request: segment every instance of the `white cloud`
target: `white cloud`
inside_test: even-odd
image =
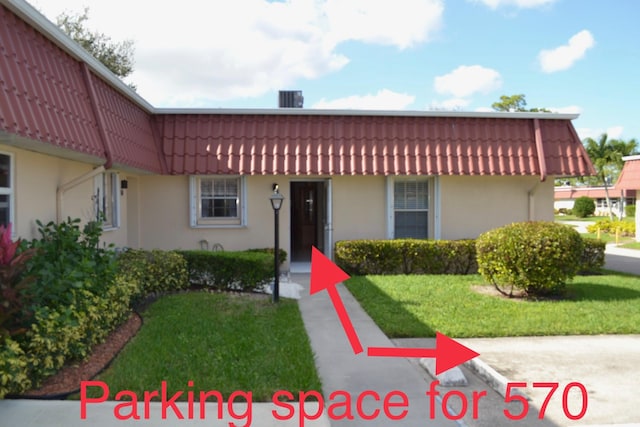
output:
[[[386,89],[382,89],[375,94],[357,95],[331,100],[322,99],[313,105],[312,108],[323,109],[349,109],[372,110],[406,110],[415,100],[415,96],[403,93],[399,93]]]
[[[576,128],[576,132],[578,133],[580,139],[583,140],[586,138],[592,138],[597,140],[603,133],[606,133],[609,139],[617,139],[622,137],[624,129],[623,126],[613,126],[605,129],[601,128]]]
[[[446,111],[461,110],[468,106],[470,104],[470,100],[462,98],[452,98],[442,101],[433,101],[428,107],[429,110],[442,110]]]
[[[553,3],[557,0],[476,0],[476,2],[480,2],[493,9],[506,6],[514,6],[520,8],[533,8],[545,6]]]
[[[52,19],[64,10],[81,11],[85,3],[90,9],[89,26],[118,40],[130,38],[135,42],[135,70],[130,80],[136,84],[139,93],[152,104],[160,106],[210,106],[213,101],[244,97],[257,97],[269,92],[293,86],[301,79],[314,79],[342,69],[350,59],[338,51],[339,44],[348,41],[392,46],[402,49],[430,40],[441,28],[444,8],[442,0],[400,0],[393,2],[386,0],[287,0],[274,2],[266,0],[235,0],[222,3],[205,0],[182,0],[178,9],[172,2],[154,2],[153,18],[148,20],[150,2],[123,0],[33,0]]]
[[[434,89],[441,94],[450,94],[457,98],[465,98],[477,93],[487,94],[502,87],[502,79],[500,74],[495,70],[478,65],[466,66],[462,65],[446,75],[434,77]]]
[[[385,45],[397,46],[402,49],[409,47],[415,44],[429,40],[441,28],[444,6],[442,0],[398,0],[391,2],[387,0],[328,0],[324,7],[330,28],[330,34],[337,42],[349,40],[353,40]]]
[[[556,113],[567,114],[580,114],[583,112],[583,108],[579,106],[573,105],[569,106],[561,107],[545,107],[552,112]]]
[[[586,51],[594,46],[595,41],[591,33],[587,30],[583,30],[576,34],[570,38],[568,44],[560,46],[556,48],[548,50],[542,50],[538,56],[542,70],[547,73],[565,70],[571,67],[578,60],[584,57]]]

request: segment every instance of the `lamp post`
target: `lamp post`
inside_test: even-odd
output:
[[[277,184],[273,184],[273,192],[269,199],[271,203],[274,213],[274,230],[275,234],[274,239],[274,276],[275,274],[273,292],[273,302],[275,303],[279,302],[279,279],[280,275],[279,266],[280,263],[279,258],[279,212],[285,197],[279,193],[279,189]]]

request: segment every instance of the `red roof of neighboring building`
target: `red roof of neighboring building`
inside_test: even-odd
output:
[[[108,167],[128,168],[156,174],[209,174],[372,175],[496,175],[573,176],[594,174],[593,167],[571,123],[572,115],[507,113],[379,112],[297,110],[186,111],[157,110],[149,105],[30,6],[20,0],[0,0],[6,6],[0,6],[0,133],[18,136],[64,153],[81,153]]]
[[[640,156],[633,156],[624,160],[626,160],[617,182],[616,187],[627,189],[631,189],[640,190]]]
[[[415,115],[411,116],[355,113],[344,112],[339,115],[315,111],[311,113],[283,114],[164,114],[157,117],[164,152],[171,174],[233,174],[344,175],[542,175],[546,166],[546,174],[559,176],[588,175],[593,171],[588,158],[569,120],[539,120],[545,164],[540,165],[540,154],[536,144],[534,118],[502,118],[496,114],[483,117],[470,115]]]
[[[601,199],[606,198],[606,193],[603,187],[555,187],[554,196],[555,200],[569,200],[584,196],[595,199]],[[609,196],[611,198],[617,198],[621,197],[628,198],[635,198],[637,194],[635,190],[621,188],[617,185],[608,188]]]

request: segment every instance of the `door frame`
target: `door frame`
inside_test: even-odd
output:
[[[325,184],[320,189],[320,191],[324,191],[325,203],[325,211],[323,216],[324,222],[323,227],[324,237],[324,250],[323,252],[326,257],[333,260],[333,195],[332,180],[329,176],[325,178],[309,178],[291,179],[289,182],[289,192],[293,198],[292,187],[292,183],[302,183],[306,182],[321,183]],[[289,233],[289,244],[290,254],[289,258],[293,261],[293,255],[292,251],[293,245],[293,237],[291,233]],[[293,216],[291,213],[290,217],[293,222]],[[293,224],[291,223],[289,228],[291,228]]]

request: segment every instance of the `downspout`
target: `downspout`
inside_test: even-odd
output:
[[[62,185],[57,188],[56,197],[56,222],[59,223],[62,221],[63,202],[63,196],[65,192],[74,187],[102,173],[106,170],[104,165],[96,168],[91,171],[80,176]]]
[[[540,174],[540,181],[535,184],[528,192],[528,220],[531,221],[535,220],[535,195],[539,187],[540,183],[545,181],[547,177],[546,157],[544,151],[541,130],[539,118],[534,118],[534,134]]]
[[[113,163],[112,150],[105,131],[105,123],[97,103],[97,95],[91,79],[90,70],[85,62],[81,62],[81,67],[84,81],[89,97],[90,104],[97,124],[98,132],[104,151],[106,159],[105,164],[94,169],[58,187],[56,193],[56,219],[59,224],[62,220],[63,204],[63,196],[66,191],[100,174],[111,168]]]
[[[93,86],[89,69],[86,63],[82,62],[81,66],[86,87],[89,94],[89,98],[92,110],[97,123],[98,132],[103,146],[106,158],[106,162],[104,165],[105,169],[110,169],[113,163],[112,150],[110,143],[105,131],[105,122],[97,103],[97,96],[94,85]]]

